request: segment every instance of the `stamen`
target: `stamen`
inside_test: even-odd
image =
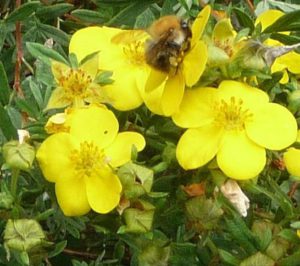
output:
[[[103,151],[98,148],[94,143],[92,143],[84,142],[80,144],[80,148],[75,150],[71,152],[70,159],[74,165],[74,167],[77,173],[76,173],[79,178],[88,177],[96,175],[100,175],[99,174],[103,169],[108,167]]]
[[[217,110],[215,118],[215,122],[218,126],[222,126],[224,129],[229,130],[243,130],[245,127],[245,122],[250,120],[251,119],[253,115],[250,111],[249,109],[245,109],[243,105],[244,105],[243,100],[241,99],[236,99],[235,97],[231,97],[229,103],[222,99],[220,102],[215,103],[215,110]]]
[[[142,42],[140,41],[136,41],[132,42],[123,47],[123,52],[124,54],[130,62],[131,63],[135,65],[140,65],[145,63],[145,57],[144,46]]]

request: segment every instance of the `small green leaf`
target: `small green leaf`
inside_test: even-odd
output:
[[[278,263],[279,266],[299,266],[300,256],[300,251],[298,251],[293,254],[285,258],[281,259]]]
[[[95,23],[97,24],[105,22],[105,19],[101,13],[99,12],[94,11],[85,9],[76,9],[78,10],[74,10],[71,14],[75,17],[79,19],[84,22],[91,23]]]
[[[94,81],[96,83],[105,86],[103,85],[107,85],[110,84],[114,82],[114,80],[110,78],[113,74],[113,72],[109,71],[105,71],[100,73],[96,76],[96,77]]]
[[[236,266],[240,265],[240,261],[235,257],[237,256],[234,256],[230,253],[224,250],[220,249],[218,250],[222,261],[230,265],[232,265]]]
[[[275,263],[272,259],[265,255],[260,252],[257,252],[257,253],[249,257],[241,262],[240,266],[274,266],[275,264]]]
[[[69,57],[70,64],[73,69],[77,69],[79,65],[76,54],[72,53],[71,54],[70,52]]]
[[[0,63],[0,96],[0,100],[3,105],[7,105],[8,104],[11,91],[8,81],[5,69],[3,64],[1,60]]]
[[[152,23],[155,19],[155,15],[153,13],[150,8],[147,8],[146,10],[139,15],[137,16],[134,28],[148,28]]]
[[[38,43],[28,42],[27,41],[26,46],[28,50],[31,54],[34,57],[41,60],[46,63],[50,65],[51,59],[54,60],[61,62],[67,65],[68,65],[68,63],[64,57],[54,50],[46,47],[43,45]]]
[[[43,99],[40,89],[36,83],[31,79],[29,81],[29,85],[32,93],[40,109],[43,109],[44,108],[43,103]]]
[[[0,105],[0,127],[3,133],[7,140],[16,139],[17,139],[17,132],[12,123],[7,112],[1,104]]]
[[[6,19],[6,22],[10,23],[14,23],[17,21],[22,21],[26,19],[35,12],[36,9],[40,6],[40,2],[38,1],[31,1],[33,2],[29,2],[22,5],[18,8],[13,11]]]
[[[5,40],[7,35],[7,30],[6,23],[4,21],[0,21],[0,51],[2,50],[4,43]]]
[[[56,244],[54,250],[50,252],[49,251],[48,257],[51,258],[56,256],[62,252],[67,245],[67,240],[63,240],[65,241],[62,241]]]
[[[70,37],[70,36],[63,31],[57,28],[50,25],[42,24],[43,23],[38,23],[37,26],[38,29],[49,38],[53,38],[56,42],[62,45],[67,47],[69,45]]]
[[[52,18],[56,18],[66,13],[72,9],[73,7],[73,5],[68,3],[59,3],[61,4],[56,4],[49,6],[43,6],[38,8],[36,12],[36,15],[43,19],[47,19],[48,20]]]
[[[233,8],[233,12],[235,13],[238,20],[241,25],[242,26],[250,29],[250,33],[252,33],[255,27],[253,23],[253,21],[249,16],[249,15],[242,10],[238,8],[234,7],[236,8]]]
[[[271,25],[264,30],[263,33],[269,33],[278,32],[287,31],[291,30],[293,24],[299,24],[299,28],[300,26],[300,10],[299,10],[286,14],[278,19]]]

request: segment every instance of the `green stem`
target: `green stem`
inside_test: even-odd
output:
[[[218,253],[218,249],[210,238],[211,237],[207,237],[206,242],[206,243],[208,247],[212,253],[214,255],[218,255],[219,251]]]
[[[12,169],[11,184],[11,193],[14,198],[16,198],[17,190],[17,186],[19,174],[19,171],[21,170],[17,169]]]

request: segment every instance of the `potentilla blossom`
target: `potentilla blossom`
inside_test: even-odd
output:
[[[177,58],[178,66],[175,72],[174,70],[167,73],[152,68],[145,85],[141,83],[140,88],[146,106],[154,113],[161,115],[168,116],[172,115],[176,111],[177,111],[182,99],[184,92],[186,86],[191,87],[197,83],[205,69],[208,56],[206,44],[200,39],[203,33],[211,12],[210,6],[206,6],[198,15],[192,26],[192,36],[189,50],[182,55],[181,58]]]
[[[89,106],[89,107],[69,109],[65,118],[66,127],[58,127],[56,132],[46,139],[41,145],[37,152],[37,158],[45,178],[49,181],[55,183],[55,190],[58,202],[64,214],[68,216],[77,216],[87,214],[91,209],[99,213],[106,213],[115,208],[118,204],[120,199],[122,188],[120,181],[113,168],[118,167],[130,161],[132,148],[134,145],[138,151],[143,149],[145,145],[145,141],[142,135],[134,132],[124,132],[118,133],[119,126],[118,122],[113,113],[104,107],[98,106]],[[51,123],[56,122],[56,118]],[[59,132],[59,128],[64,129]],[[60,123],[62,119],[58,119]]]
[[[271,72],[273,73],[278,71],[282,71],[283,75],[282,79],[280,81],[281,84],[286,84],[289,80],[288,71],[294,74],[300,74],[300,54],[293,51],[289,52],[276,58],[271,67]],[[284,15],[282,11],[270,9],[264,12],[257,17],[255,24],[256,25],[260,23],[262,28],[262,31],[266,29],[267,27],[271,25]],[[276,40],[268,39],[263,43],[269,46],[282,46],[283,44]],[[281,32],[281,34],[289,34],[289,32]]]
[[[139,30],[125,30],[108,27],[89,27],[78,30],[73,36],[70,41],[69,52],[77,55],[80,60],[92,53],[99,51],[99,64],[97,69],[111,71],[113,72],[112,78],[114,82],[102,88],[110,100],[110,104],[115,108],[122,111],[129,110],[139,107],[143,102],[138,87],[138,82],[145,82],[150,69],[145,60],[145,51],[144,42],[148,35],[145,31]]]
[[[220,168],[226,175],[234,179],[249,179],[258,175],[263,169],[266,163],[266,153],[265,149],[276,150],[280,150],[285,148],[292,144],[296,139],[297,133],[297,124],[293,115],[284,107],[278,104],[269,102],[269,97],[264,91],[240,82],[227,80],[221,83],[218,89],[209,87],[200,88],[186,91],[179,110],[172,118],[177,125],[188,129],[181,137],[177,146],[176,155],[179,163],[185,169],[194,169],[203,166],[215,157]]]
[[[101,86],[94,81],[98,73],[98,57],[96,54],[95,56],[86,61],[77,68],[72,68],[60,62],[53,61],[51,65],[53,75],[56,83],[56,87],[51,95],[48,103],[46,109],[63,108],[68,106],[81,107],[89,103],[103,103],[109,101],[103,90]]]
[[[295,177],[299,179],[300,179],[300,149],[298,148],[291,147],[287,149],[287,150],[283,155],[283,157],[284,163],[288,172]],[[298,145],[300,142],[300,131],[299,129],[296,142],[297,142]]]

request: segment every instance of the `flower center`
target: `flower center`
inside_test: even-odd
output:
[[[87,89],[92,82],[93,81],[92,79],[87,73],[80,69],[70,69],[58,80],[59,86],[63,88],[65,92],[65,96],[67,100],[72,100],[77,97],[82,98],[84,98],[88,96],[88,94]]]
[[[103,170],[107,169],[108,165],[106,161],[105,160],[105,156],[102,150],[99,149],[95,144],[91,142],[89,143],[85,141],[86,142],[80,143],[80,148],[73,151],[72,152],[70,158],[72,162],[74,165],[76,171],[79,178],[86,177],[88,177],[101,174]]]
[[[243,105],[243,100],[241,99],[236,99],[235,97],[231,97],[229,102],[222,100],[215,105],[215,110],[217,110],[214,122],[219,126],[222,126],[224,129],[229,130],[243,130],[245,127],[245,122],[250,120],[252,118],[253,114],[251,113],[249,109],[245,109]]]
[[[141,65],[145,63],[145,55],[144,46],[142,42],[140,41],[134,41],[130,43],[123,47],[123,52],[129,62],[135,65]]]
[[[216,40],[214,40],[215,45],[221,49],[230,57],[232,57],[233,53],[233,47],[229,39],[227,39],[223,42]]]

